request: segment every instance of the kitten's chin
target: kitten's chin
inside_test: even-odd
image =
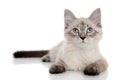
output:
[[[78,46],[82,48],[87,47],[87,43],[85,42],[81,42]]]

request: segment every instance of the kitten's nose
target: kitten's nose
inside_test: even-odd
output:
[[[87,37],[79,37],[83,40]]]

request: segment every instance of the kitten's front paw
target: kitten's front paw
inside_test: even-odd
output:
[[[53,65],[49,70],[50,73],[52,74],[56,74],[65,72],[65,67],[62,65]]]
[[[85,68],[84,73],[85,75],[96,76],[94,75],[99,75],[100,73],[95,65],[89,65],[89,66]]]
[[[50,57],[47,55],[43,57],[42,60],[44,62],[51,62]]]

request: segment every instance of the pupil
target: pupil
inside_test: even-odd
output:
[[[91,31],[91,29],[88,30]]]

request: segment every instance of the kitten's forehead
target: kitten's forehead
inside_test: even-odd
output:
[[[84,26],[89,26],[90,25],[90,21],[86,18],[79,18],[75,20],[75,24],[77,25]]]

